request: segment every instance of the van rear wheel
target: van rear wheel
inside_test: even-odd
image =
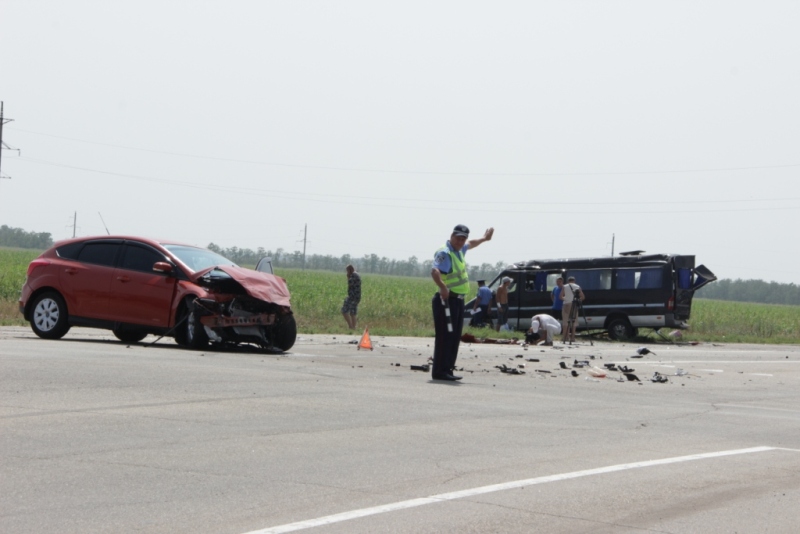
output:
[[[623,318],[616,318],[609,323],[608,328],[609,335],[613,340],[623,341],[631,339],[636,335],[636,329],[634,329],[628,320]]]

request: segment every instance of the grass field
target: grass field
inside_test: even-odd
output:
[[[694,299],[692,309],[691,327],[683,339],[748,343],[800,343],[800,306],[772,305],[701,299]]]
[[[0,326],[23,324],[18,309],[17,301],[23,284],[25,280],[27,267],[30,262],[39,255],[39,251],[5,248],[0,247]]]
[[[683,333],[683,341],[709,341],[736,343],[800,343],[800,307],[695,299],[692,310],[691,328]],[[371,334],[401,336],[433,336],[430,302],[436,288],[430,279],[362,274],[362,300],[359,310],[359,330],[368,325]],[[345,273],[276,269],[277,274],[285,278],[292,294],[292,304],[300,333],[317,333],[340,334],[349,333],[339,308],[346,295],[347,283]],[[0,325],[25,325],[17,309],[17,299],[24,280],[28,263],[40,253],[34,251],[0,248]],[[642,341],[661,339],[650,331],[642,330]],[[497,335],[486,330],[474,332],[479,336],[507,337],[514,334]]]

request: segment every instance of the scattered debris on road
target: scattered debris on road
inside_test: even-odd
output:
[[[487,344],[498,344],[519,345],[520,340],[516,338],[507,339],[485,338],[476,338],[473,334],[466,333],[462,334],[461,341],[466,343]]]
[[[499,369],[501,372],[509,374],[514,374],[518,375],[525,374],[525,371],[523,371],[517,368],[509,367],[504,364],[500,365],[502,366],[495,366],[495,368]]]

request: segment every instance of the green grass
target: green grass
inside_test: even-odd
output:
[[[362,297],[358,315],[358,334],[367,326],[372,334],[395,336],[433,337],[434,333],[432,319],[431,300],[437,288],[432,280],[423,278],[362,274]],[[276,269],[276,274],[285,278],[292,294],[292,305],[300,332],[333,334],[347,332],[346,324],[341,314],[341,307],[347,293],[347,280],[345,274],[325,271],[305,271],[294,269]],[[507,338],[511,337],[522,338],[521,334],[493,332],[488,329],[469,329],[470,332],[479,337]],[[477,290],[477,284],[473,284],[473,292]]]
[[[692,316],[689,321],[691,328],[684,332],[683,340],[714,341],[733,343],[761,343],[792,344],[800,342],[800,306],[794,306],[748,303],[702,299],[694,299],[692,307]]]
[[[17,300],[19,296],[22,286],[25,281],[27,267],[29,263],[41,253],[41,251],[6,248],[0,248],[0,301]]]
[[[695,299],[690,320],[691,329],[683,332],[682,341],[694,341],[740,343],[800,343],[800,306],[787,306]],[[432,337],[431,300],[436,288],[431,279],[362,274],[362,299],[359,309],[358,335],[367,326],[373,335]],[[306,271],[295,269],[277,269],[276,273],[286,279],[292,295],[292,304],[300,333],[313,334],[343,334],[349,332],[340,310],[347,291],[347,280],[344,272]],[[17,301],[29,262],[40,253],[35,251],[0,248],[0,325],[25,325],[17,308]],[[479,330],[467,329],[478,337],[521,337],[520,333],[496,333],[487,329]],[[642,330],[641,341],[661,339],[649,331]],[[473,295],[477,287],[473,284]]]
[[[41,253],[40,251],[0,247],[0,326],[7,326],[23,324],[21,315],[19,313],[17,304],[21,288],[25,281],[28,264]]]
[[[430,301],[436,288],[432,281],[421,278],[401,277],[362,274],[362,299],[359,309],[359,329],[368,326],[371,332],[387,335],[405,335],[420,336],[433,335],[430,306]],[[292,294],[292,305],[301,333],[334,333],[346,331],[346,324],[340,310],[347,293],[347,279],[345,273],[277,269],[276,274],[285,278]]]

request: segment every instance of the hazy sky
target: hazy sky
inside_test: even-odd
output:
[[[111,232],[164,237],[205,246],[302,250],[303,227],[308,224],[308,253],[429,259],[459,222],[479,234],[494,225],[496,238],[468,255],[470,263],[611,255],[613,234],[616,252],[634,249],[693,254],[721,278],[751,278],[800,283],[800,249],[797,237],[800,199],[800,1],[424,1],[216,1],[0,0],[0,98],[5,104],[4,141],[22,153],[3,150],[0,186],[0,224],[52,234],[55,240],[72,236],[73,213],[77,212],[77,235],[105,234],[102,217]]]

